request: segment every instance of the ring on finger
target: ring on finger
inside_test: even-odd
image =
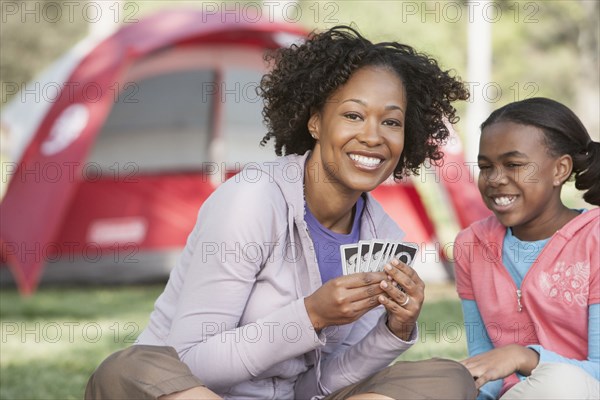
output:
[[[400,304],[401,307],[405,307],[410,301],[410,297],[407,293],[406,296],[406,298],[404,302]]]

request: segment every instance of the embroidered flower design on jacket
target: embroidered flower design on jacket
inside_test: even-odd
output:
[[[562,261],[556,263],[555,267],[549,271],[545,271],[540,274],[540,285],[545,296],[555,301],[562,302],[572,306],[573,302],[582,307],[587,307],[587,300],[589,292],[589,277],[590,273],[589,262],[577,262],[573,264],[568,264]]]

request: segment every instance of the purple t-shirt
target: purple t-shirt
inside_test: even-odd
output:
[[[343,272],[341,262],[340,246],[346,244],[358,243],[360,236],[360,223],[364,205],[364,200],[361,194],[355,206],[354,219],[350,234],[342,234],[334,232],[322,226],[310,211],[305,202],[305,211],[304,218],[307,223],[310,235],[313,241],[317,258],[320,273],[323,284],[331,279],[341,276]]]

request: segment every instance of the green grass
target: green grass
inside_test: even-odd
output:
[[[3,289],[0,295],[0,399],[82,399],[87,380],[97,365],[109,354],[130,344],[146,325],[155,300],[162,290],[162,286],[106,288],[55,288],[41,289],[31,298],[21,298],[15,290]]]
[[[107,355],[130,344],[146,325],[155,300],[162,290],[163,285],[109,288],[102,287],[64,288],[42,288],[31,298],[21,298],[15,290],[3,289],[0,294],[0,399],[81,399],[88,379],[95,368]],[[427,300],[421,313],[420,326],[422,334],[420,341],[400,358],[410,360],[429,358],[433,356],[460,359],[466,355],[464,336],[459,328],[462,322],[459,304],[452,289],[447,286],[434,286],[427,289]]]
[[[455,290],[453,284],[428,284],[426,288],[426,299],[419,318],[419,324],[420,334],[417,343],[402,355],[399,359],[409,361],[426,359],[437,357],[461,360],[467,357],[466,337],[464,330],[462,313],[459,300]]]

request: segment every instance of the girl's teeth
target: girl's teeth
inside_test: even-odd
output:
[[[511,204],[514,200],[516,198],[513,196],[505,196],[501,197],[497,197],[493,199],[495,204],[497,205],[504,206]]]
[[[378,165],[382,162],[379,158],[369,157],[354,154],[350,154],[350,158],[360,164],[371,167]]]

